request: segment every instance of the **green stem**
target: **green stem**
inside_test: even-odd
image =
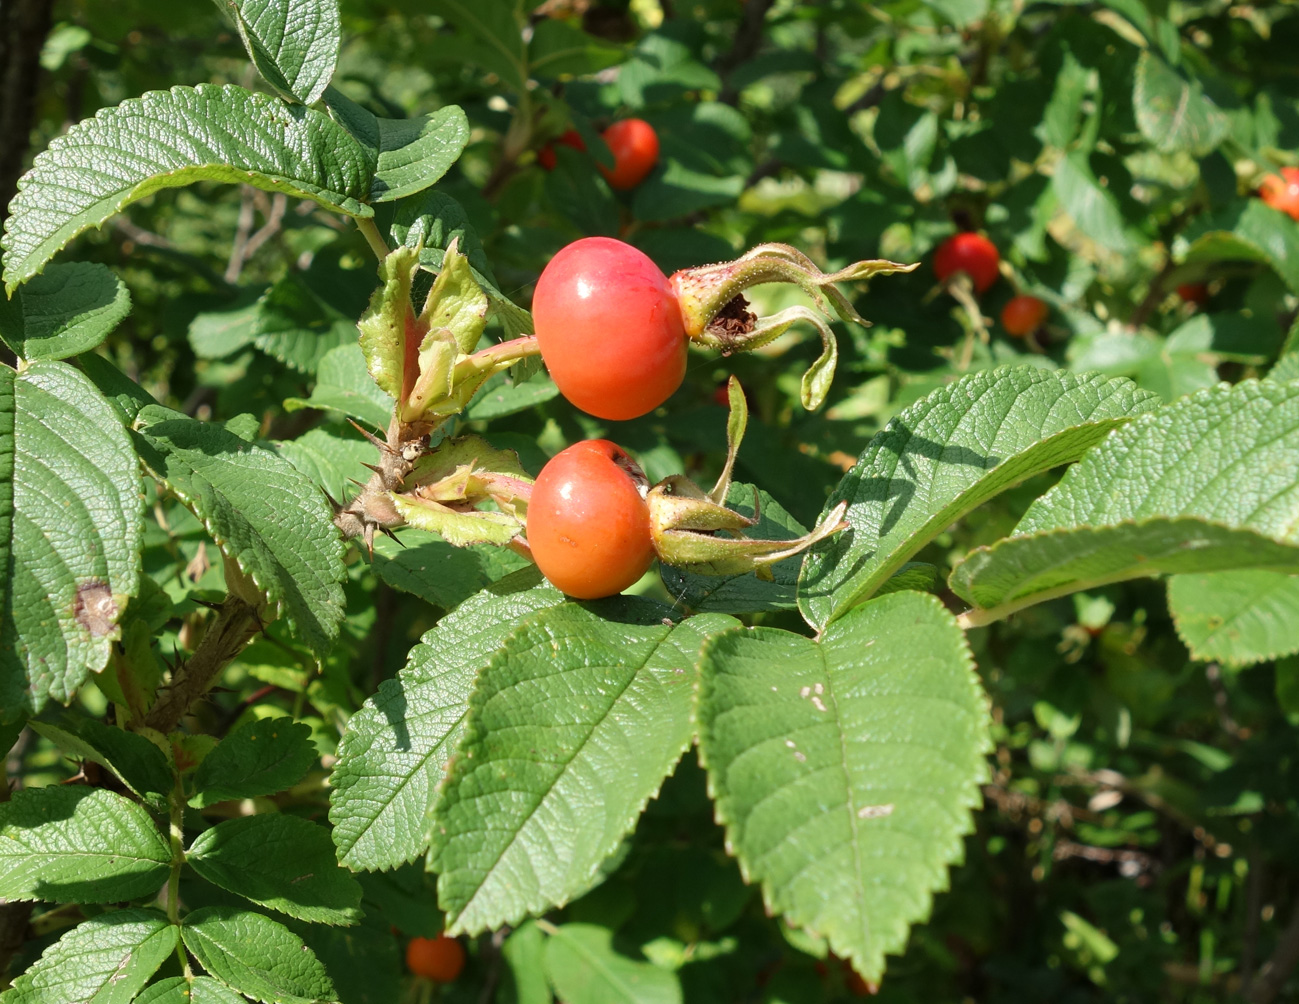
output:
[[[372,218],[356,218],[356,226],[365,238],[378,259],[382,262],[390,252],[382,236],[378,230]]]
[[[170,872],[167,885],[167,916],[172,925],[180,925],[179,907],[180,903],[179,890],[180,873],[185,860],[183,837],[183,815],[186,802],[182,781],[178,771],[169,801],[169,839],[171,851]],[[178,937],[176,948],[177,956],[186,979],[192,979],[192,970],[181,940]]]

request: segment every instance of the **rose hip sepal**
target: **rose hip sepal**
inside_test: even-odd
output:
[[[753,519],[734,512],[721,503],[729,491],[734,462],[747,425],[747,402],[737,379],[733,376],[728,380],[727,393],[730,411],[727,427],[728,451],[726,463],[712,491],[706,494],[684,475],[670,476],[654,486],[648,494],[650,533],[655,553],[663,563],[706,575],[736,575],[755,571],[759,578],[772,579],[770,565],[797,554],[848,525],[844,520],[847,501],[836,507],[821,524],[803,536],[792,540],[767,540],[748,538],[745,533],[759,522],[758,498],[755,490]],[[717,536],[719,532],[729,533],[729,537]]]
[[[790,540],[768,540],[748,538],[744,533],[758,524],[758,498],[755,489],[754,518],[748,518],[713,501],[682,474],[659,481],[649,493],[650,531],[655,553],[664,564],[687,568],[697,574],[727,576],[756,571],[759,578],[772,579],[770,565],[798,554],[848,526],[844,518],[848,502],[841,502],[823,522],[802,537]],[[717,536],[721,532],[730,533],[730,537]]]
[[[833,273],[823,273],[810,258],[790,246],[772,243],[757,246],[734,261],[686,269],[674,273],[668,280],[679,301],[686,336],[696,343],[728,353],[753,350],[769,344],[800,320],[813,324],[821,335],[823,351],[801,379],[801,399],[805,409],[814,410],[825,400],[837,363],[837,342],[825,318],[829,313],[824,299],[828,298],[840,319],[868,326],[835,283],[868,279],[876,275],[910,271],[917,266],[882,260],[859,261]],[[754,316],[741,292],[752,286],[774,282],[795,283],[811,296],[820,314],[804,306],[793,306],[764,319]]]

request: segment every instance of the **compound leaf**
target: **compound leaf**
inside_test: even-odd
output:
[[[822,937],[868,980],[879,980],[886,954],[902,951],[910,925],[928,915],[933,892],[947,887],[947,867],[960,860],[986,773],[984,755],[991,747],[987,707],[961,630],[936,597],[900,591],[871,601],[831,624],[818,642],[774,628],[736,629],[713,638],[704,649],[698,711],[701,757],[707,769],[719,819],[747,880],[760,883],[768,909]]]
[[[1029,508],[1012,536],[973,552],[951,573],[951,587],[980,608],[968,615],[974,624],[996,619],[1032,603],[1097,585],[1170,572],[1195,573],[1254,567],[1299,573],[1299,392],[1299,385],[1249,381],[1230,387],[1219,384],[1139,418],[1086,457]]]
[[[200,876],[222,888],[277,911],[302,920],[328,924],[354,924],[360,921],[361,887],[349,873],[338,866],[328,829],[299,817],[274,813],[239,817],[222,822],[198,835],[188,850],[186,860]]]
[[[342,543],[326,499],[309,480],[273,451],[248,442],[217,424],[200,422],[157,405],[142,409],[136,419],[138,451],[148,467],[203,522],[223,553],[251,578],[277,612],[283,614],[309,649],[321,659],[328,652],[344,613]]]
[[[222,0],[222,4],[229,10],[248,53],[261,75],[283,96],[311,105],[321,97],[333,74],[337,60],[341,33],[338,0]]]
[[[186,918],[181,932],[185,946],[214,978],[232,990],[266,1004],[312,1004],[337,1001],[336,991],[323,966],[302,940],[281,924],[262,915],[230,907],[206,907],[194,911]]]
[[[16,791],[8,803],[0,804],[0,899],[83,903],[116,902],[153,894],[167,878],[172,851],[145,809],[124,797],[103,789],[62,785]]]
[[[1168,584],[1169,605],[1179,636],[1195,658],[1201,660],[1218,660],[1237,666],[1248,665],[1299,652],[1299,575],[1260,569],[1242,569],[1233,571],[1172,576]]]
[[[131,301],[125,284],[105,266],[97,263],[73,262],[55,265],[19,286],[12,300],[0,299],[0,336],[18,356],[28,360],[66,358],[93,349],[130,313]]]
[[[871,595],[932,538],[974,508],[1030,476],[1078,459],[1118,426],[1158,405],[1158,398],[1126,380],[1020,367],[979,372],[939,389],[897,415],[877,434],[827,502],[825,514],[843,499],[850,503],[846,517],[851,527],[820,545],[805,559],[800,582],[800,606],[809,623],[820,628]]]
[[[21,179],[5,225],[3,278],[9,291],[35,274],[76,235],[100,224],[130,204],[164,188],[180,187],[202,180],[244,183],[314,201],[326,208],[360,218],[374,215],[366,204],[374,167],[370,152],[324,114],[235,86],[202,85],[149,93],[102,110],[53,140]]]
[[[190,800],[191,804],[201,808],[222,801],[268,795],[290,787],[302,779],[317,758],[317,752],[311,741],[311,727],[286,717],[278,717],[248,722],[230,734],[214,747],[199,766],[194,776],[195,794]]]
[[[68,1004],[73,1001],[100,1004],[128,1004],[158,968],[176,950],[177,930],[160,912],[143,909],[126,909],[99,915],[79,924],[47,949],[33,966],[15,980],[12,989],[0,998],[7,1004]]]
[[[386,681],[352,718],[338,748],[338,760],[331,777],[331,820],[339,861],[353,869],[387,869],[415,859],[427,849],[432,830],[432,811],[446,764],[461,738],[474,679],[522,618],[563,602],[562,594],[551,588],[536,588],[538,573],[527,568],[467,600],[423,636],[396,679]]]
[[[466,730],[435,811],[431,864],[439,874],[439,904],[448,914],[450,932],[480,932],[565,903],[588,888],[605,859],[612,854],[693,738],[691,709],[698,651],[707,635],[735,623],[723,615],[700,615],[674,627],[662,623],[663,608],[642,602],[629,608],[621,622],[571,603],[526,620],[484,669],[472,697]]]
[[[85,376],[63,362],[37,362],[18,373],[0,364],[0,638],[0,720],[40,710],[50,698],[67,704],[90,673],[106,666],[126,603],[137,591],[143,528],[143,502],[137,457],[114,409]]]

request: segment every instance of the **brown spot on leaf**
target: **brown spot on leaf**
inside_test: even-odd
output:
[[[108,584],[98,579],[93,579],[83,583],[78,587],[74,605],[74,615],[78,623],[94,638],[103,637],[112,633],[116,625],[119,609]]]

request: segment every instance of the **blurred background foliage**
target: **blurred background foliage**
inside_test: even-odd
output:
[[[808,526],[845,469],[892,414],[958,373],[968,339],[971,369],[1013,363],[1124,374],[1167,398],[1265,373],[1291,341],[1299,289],[1299,225],[1253,195],[1264,174],[1299,162],[1299,7],[1290,3],[968,0],[551,0],[518,8],[502,0],[343,0],[344,40],[336,86],[372,110],[398,118],[460,103],[472,124],[470,148],[438,188],[462,205],[502,289],[524,306],[548,256],[583,234],[622,236],[667,269],[725,259],[766,240],[793,243],[830,268],[873,256],[926,264],[853,292],[870,329],[839,325],[844,355],[826,408],[812,415],[798,407],[798,378],[817,352],[807,332],[740,359],[693,353],[686,383],[661,411],[615,428],[653,480],[680,470],[707,479],[723,458],[725,413],[716,394],[730,371],[739,374],[754,412],[739,471]],[[1299,1000],[1294,981],[1257,979],[1261,967],[1299,945],[1299,658],[1242,666],[1194,661],[1173,628],[1162,583],[1143,581],[1042,605],[970,636],[997,722],[993,778],[963,865],[878,990],[882,1002]],[[135,310],[100,351],[163,402],[206,420],[252,414],[261,434],[338,496],[370,450],[335,412],[301,404],[337,383],[330,350],[348,344],[375,281],[372,255],[352,226],[309,205],[238,187],[202,185],[152,196],[77,244],[70,256],[107,263],[128,282]],[[552,918],[606,926],[620,952],[678,971],[687,1003],[843,1001],[865,991],[821,944],[768,918],[724,851],[699,768],[688,756],[627,844],[611,877]],[[519,566],[509,553],[455,549],[412,531],[352,564],[344,636],[321,672],[276,626],[241,656],[199,718],[218,737],[248,718],[290,713],[312,726],[324,766],[279,800],[281,809],[325,821],[325,774],[347,716],[402,664],[417,636],[473,591]],[[29,158],[69,125],[146,90],[211,81],[259,85],[219,8],[196,0],[57,0],[41,54]],[[368,922],[350,932],[303,927],[349,1004],[398,1000],[400,943],[441,923],[421,868],[364,876]],[[144,563],[160,594],[140,645],[161,663],[188,649],[200,603],[222,595],[219,556],[183,507],[157,501]],[[982,338],[968,311],[937,287],[929,259],[935,246],[958,229],[982,229],[1001,249],[1004,276],[979,302],[990,319],[1016,291],[1046,300],[1052,315],[1035,340],[1013,339],[993,321]],[[533,471],[571,441],[616,430],[576,411],[535,377],[531,405],[521,384],[466,418]],[[444,1001],[546,1002],[535,929],[478,938],[462,980],[440,992]],[[634,191],[612,193],[595,169],[600,128],[633,114],[654,124],[663,146],[660,167]],[[950,530],[918,558],[936,563],[1007,533],[1050,476],[1022,485]],[[9,762],[29,785],[65,775],[57,753],[29,733]],[[559,145],[553,172],[539,167],[535,151],[573,125],[589,139],[589,155]],[[40,914],[16,973],[62,928],[60,917]],[[757,290],[763,314],[785,305],[786,293]],[[794,612],[750,618],[799,631]],[[1176,291],[1194,282],[1208,286],[1199,305]],[[91,686],[82,700],[93,714],[105,699]],[[639,589],[672,599],[651,577]]]

